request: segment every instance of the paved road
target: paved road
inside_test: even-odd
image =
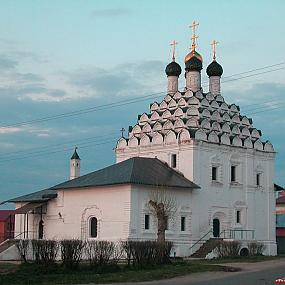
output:
[[[116,285],[122,284],[133,285],[173,285],[171,284],[180,285],[274,285],[275,279],[285,277],[285,259],[281,259],[279,260],[275,260],[263,262],[253,263],[238,263],[228,264],[226,265],[237,267],[243,270],[239,272],[215,272],[197,273],[186,276],[166,280],[146,282],[136,283],[117,283]]]

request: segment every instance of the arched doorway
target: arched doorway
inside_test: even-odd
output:
[[[38,237],[39,239],[43,239],[43,236],[44,224],[43,220],[40,220],[39,224],[38,233]]]
[[[220,220],[218,218],[214,218],[213,221],[213,235],[216,239],[217,238],[220,236]]]

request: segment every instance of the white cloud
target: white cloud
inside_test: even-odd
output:
[[[23,129],[18,127],[0,127],[0,134],[8,134],[15,133],[23,131]]]

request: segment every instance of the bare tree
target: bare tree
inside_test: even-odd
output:
[[[151,193],[149,202],[148,202],[150,210],[152,213],[157,219],[157,241],[160,242],[165,242],[165,232],[167,229],[167,225],[169,220],[170,220],[175,217],[174,216],[177,210],[177,206],[176,199],[168,192],[164,189],[157,187],[156,190]]]

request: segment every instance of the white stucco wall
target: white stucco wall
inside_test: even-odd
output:
[[[168,230],[166,232],[166,239],[174,242],[174,250],[177,255],[189,255],[190,251],[189,250],[191,245],[192,233],[192,214],[191,209],[193,192],[200,191],[199,189],[188,189],[170,188],[172,189],[163,188],[149,187],[137,185],[133,185],[131,193],[131,213],[130,234],[129,238],[132,240],[155,240],[157,237],[157,220],[148,204],[154,193],[161,191],[166,198],[174,199],[175,208],[174,212],[170,215],[168,226]],[[146,214],[150,216],[150,228],[145,230],[144,218]],[[181,231],[181,216],[185,217],[185,231]]]
[[[212,229],[214,217],[220,220],[220,231],[237,230],[254,230],[254,240],[263,241],[267,246],[265,254],[276,255],[274,193],[273,189],[274,153],[267,152],[200,141],[191,139],[185,143],[154,146],[150,145],[146,146],[129,147],[117,153],[117,163],[134,156],[156,157],[170,164],[170,154],[177,154],[177,170],[181,172],[189,179],[199,185],[202,189],[174,189],[168,190],[170,196],[175,197],[177,204],[177,210],[166,234],[167,239],[174,241],[176,255],[189,255],[191,245]],[[111,186],[62,190],[58,191],[58,197],[50,201],[43,215],[44,225],[44,238],[53,239],[76,238],[89,238],[89,218],[95,216],[98,220],[98,239],[107,240],[135,239],[142,240],[156,238],[156,217],[150,216],[150,230],[144,230],[144,215],[150,212],[147,203],[153,188],[145,186],[127,185]],[[29,238],[37,238],[40,214],[29,214]],[[24,215],[16,215],[16,234],[24,231]],[[230,168],[232,164],[237,166],[237,182],[230,183]],[[180,232],[180,222],[181,216],[186,216],[186,232]],[[211,174],[212,166],[217,167],[217,181],[212,181]],[[261,173],[261,186],[256,186],[256,173]],[[241,211],[241,223],[236,223],[236,210]],[[243,239],[251,240],[252,236],[248,232]],[[18,208],[25,204],[17,204]]]
[[[44,227],[44,239],[58,239],[89,238],[90,234],[90,226],[89,219],[95,216],[98,220],[98,239],[105,240],[112,240],[127,239],[129,232],[130,210],[130,185],[109,186],[92,188],[85,188],[62,190],[58,191],[58,197],[48,202],[46,214],[43,215]],[[29,213],[29,229],[32,233],[29,234],[29,238],[38,238],[38,226],[40,219],[40,215]],[[24,232],[24,225],[23,221],[24,215],[16,215],[16,232]]]
[[[220,83],[221,77],[219,76],[213,76],[209,77],[209,92],[214,95],[217,95],[221,93],[220,87]]]
[[[191,70],[186,72],[186,88],[194,92],[196,92],[200,90],[201,88],[201,73],[198,71],[193,71]]]
[[[167,79],[167,93],[169,94],[173,94],[178,91],[178,76],[168,76]]]
[[[194,140],[192,140],[187,144],[179,144],[155,146],[150,145],[146,146],[129,147],[117,153],[117,162],[136,156],[149,157],[156,157],[170,164],[170,155],[173,153],[177,154],[177,170],[181,172],[189,179],[197,184],[202,188],[198,191],[192,191],[191,198],[187,199],[182,199],[181,203],[187,202],[191,212],[191,237],[193,242],[199,239],[211,229],[214,217],[220,219],[220,228],[221,232],[225,230],[254,230],[254,239],[262,242],[268,245],[265,254],[276,255],[275,220],[274,195],[273,183],[274,163],[275,153],[266,152],[242,147],[236,147]],[[237,165],[237,182],[231,183],[230,178],[230,173],[231,165]],[[218,167],[218,181],[212,181],[211,174],[212,166]],[[261,173],[261,185],[256,187],[256,174]],[[238,225],[236,222],[236,212],[241,210],[241,221]],[[251,239],[251,232],[243,232],[243,239]]]

